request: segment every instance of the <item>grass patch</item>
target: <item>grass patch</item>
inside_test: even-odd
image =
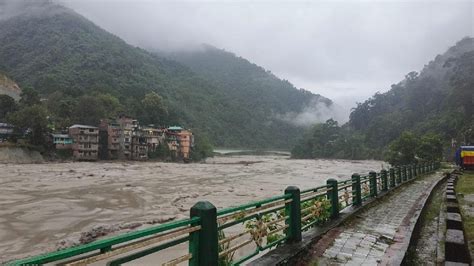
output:
[[[430,229],[433,225],[433,220],[438,217],[441,210],[441,206],[443,201],[443,186],[438,186],[433,190],[432,195],[430,199],[426,204],[425,208],[422,214],[419,218],[420,225],[418,230],[414,232],[413,238],[414,240],[410,244],[404,261],[406,265],[424,265],[427,263],[426,260],[427,254],[420,255],[420,250],[423,249],[423,245],[426,245],[427,239],[432,232]],[[436,253],[432,253],[430,257],[434,258],[432,262],[435,262]],[[434,251],[437,249],[435,247]]]
[[[466,201],[465,197],[468,195],[474,195],[474,171],[466,172],[460,176],[456,184],[456,193],[463,195],[461,197],[459,194],[458,198],[461,208],[461,212],[463,220],[463,224],[465,233],[468,240],[470,253],[474,255],[474,216],[471,212],[470,215],[465,209],[469,207],[474,207],[474,201]]]

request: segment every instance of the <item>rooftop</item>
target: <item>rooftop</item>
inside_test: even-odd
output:
[[[66,134],[50,134],[55,138],[70,138],[70,136]]]
[[[75,125],[70,126],[70,128],[81,128],[94,129],[98,129],[97,127],[86,125],[75,124]]]

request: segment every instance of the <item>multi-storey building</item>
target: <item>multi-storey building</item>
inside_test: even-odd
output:
[[[7,139],[13,135],[14,130],[14,126],[6,123],[0,123],[0,142],[1,142]]]
[[[119,145],[119,158],[122,159],[132,159],[132,141],[133,131],[134,131],[138,129],[138,121],[135,119],[125,116],[121,116],[117,119],[117,123],[118,125],[120,130]]]
[[[116,123],[112,123],[106,120],[102,120],[99,127],[99,155],[100,159],[106,159],[104,160],[112,159],[116,159],[120,158],[120,144],[121,132],[120,125]]]
[[[53,145],[54,143],[55,149],[59,150],[63,150],[72,149],[73,144],[73,140],[69,135],[65,134],[51,134]]]
[[[194,139],[191,131],[182,128],[180,127],[174,126],[168,128],[166,134],[169,148],[171,152],[173,152],[176,157],[181,158],[185,160],[189,160],[191,149],[194,144]]]
[[[148,152],[147,139],[145,136],[144,132],[138,128],[136,128],[132,133],[132,144],[131,159],[136,160],[144,160],[148,159]]]
[[[98,160],[99,136],[99,131],[97,127],[85,125],[76,125],[69,127],[69,135],[73,140],[72,148],[73,152],[73,157],[78,160]]]
[[[165,142],[165,130],[160,128],[147,127],[145,128],[141,128],[141,132],[142,131],[145,138],[146,138],[146,142],[148,147],[148,151],[155,152],[158,147],[160,144],[164,144]]]

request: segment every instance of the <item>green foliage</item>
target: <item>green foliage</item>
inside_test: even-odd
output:
[[[141,102],[141,107],[139,111],[140,115],[137,116],[141,122],[145,124],[153,124],[158,125],[163,124],[167,121],[168,115],[168,111],[165,105],[161,96],[154,92],[146,94]]]
[[[6,117],[9,113],[16,111],[18,107],[14,99],[11,97],[7,95],[0,95],[0,122],[2,122]]]
[[[276,232],[272,233],[271,232],[279,228],[280,225],[275,221],[283,218],[285,215],[284,209],[279,211],[270,213],[263,215],[257,219],[251,219],[245,222],[244,223],[244,227],[249,230],[253,238],[257,245],[261,245],[262,246],[267,245],[276,241],[284,237],[283,231]],[[261,232],[262,228],[258,226],[263,223],[267,225],[263,232]],[[263,238],[259,238],[260,235]],[[268,224],[273,223],[274,224]]]
[[[148,154],[148,158],[151,159],[156,159],[167,160],[171,155],[169,148],[167,144],[159,144],[155,151],[149,151]]]
[[[40,99],[39,95],[37,91],[30,87],[27,87],[23,88],[21,93],[20,96],[21,97],[19,103],[23,106],[30,106],[38,104],[40,104]]]
[[[391,165],[402,165],[411,164],[416,162],[416,153],[418,141],[416,136],[410,132],[403,132],[400,137],[392,142],[389,146],[389,150],[386,159]]]
[[[313,214],[314,216],[310,218],[303,222],[303,226],[310,224],[314,222],[314,226],[320,225],[324,223],[329,220],[331,211],[331,204],[329,200],[324,198],[317,198],[312,200],[307,201],[301,204],[301,209],[303,210],[301,216],[304,217],[308,215]],[[316,210],[309,208],[311,207],[315,208]]]
[[[363,136],[353,133],[346,127],[339,127],[337,122],[331,119],[325,122],[327,123],[314,125],[305,135],[301,141],[292,149],[292,157],[301,159],[306,158],[338,158],[361,159],[366,158],[368,152],[365,146]]]
[[[16,112],[10,113],[7,117],[7,121],[19,128],[24,129],[30,128],[31,132],[28,137],[29,137],[29,141],[32,145],[36,145],[40,146],[45,144],[45,134],[48,130],[47,126],[48,122],[47,118],[48,116],[48,112],[46,108],[41,105],[38,104],[30,106],[24,107]]]
[[[435,134],[427,134],[418,139],[418,142],[416,151],[417,157],[424,161],[439,161],[442,159],[443,149],[443,144],[440,136]]]
[[[416,163],[420,160],[423,161],[436,161],[442,159],[443,148],[441,139],[439,135],[431,134],[426,134],[420,138],[411,132],[403,132],[399,138],[395,140],[389,145],[389,149],[386,156],[386,160],[393,165],[404,165]]]
[[[213,147],[210,142],[208,138],[206,136],[198,135],[196,136],[195,137],[195,144],[191,151],[190,157],[192,161],[200,161],[208,157],[213,157]]]

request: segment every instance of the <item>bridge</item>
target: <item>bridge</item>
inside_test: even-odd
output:
[[[140,260],[148,256],[156,256],[155,264],[172,265],[182,264],[195,265],[236,265],[247,263],[258,265],[267,264],[284,264],[291,260],[306,260],[300,256],[305,252],[311,258],[327,259],[345,257],[346,262],[355,257],[354,254],[366,251],[370,252],[377,243],[372,237],[357,232],[356,227],[347,226],[337,231],[338,226],[350,217],[354,217],[359,211],[408,183],[412,182],[435,172],[440,166],[440,162],[427,162],[414,165],[399,166],[378,172],[371,172],[366,175],[353,174],[350,179],[340,181],[333,179],[328,179],[325,185],[302,190],[295,186],[287,187],[282,195],[234,207],[217,210],[211,202],[197,202],[190,210],[189,218],[123,234],[82,245],[12,262],[8,265],[40,265],[48,263],[71,265],[85,265],[97,263],[111,265],[119,265],[131,262],[140,263]],[[432,182],[413,190],[407,190],[402,196],[407,202],[393,202],[392,211],[386,215],[368,216],[360,222],[372,227],[378,224],[389,224],[390,220],[403,220],[405,216],[398,212],[403,204],[415,204],[420,198],[419,194],[428,191]],[[379,253],[391,248],[393,252],[407,247],[394,247],[386,243],[378,246]],[[397,237],[393,227],[386,226],[384,237],[393,239]],[[314,242],[317,237],[323,248],[311,248],[310,243]],[[350,243],[344,251],[335,244],[343,242]],[[364,238],[370,248],[358,249]],[[380,263],[379,259],[371,262]],[[386,223],[380,223],[384,218]]]

